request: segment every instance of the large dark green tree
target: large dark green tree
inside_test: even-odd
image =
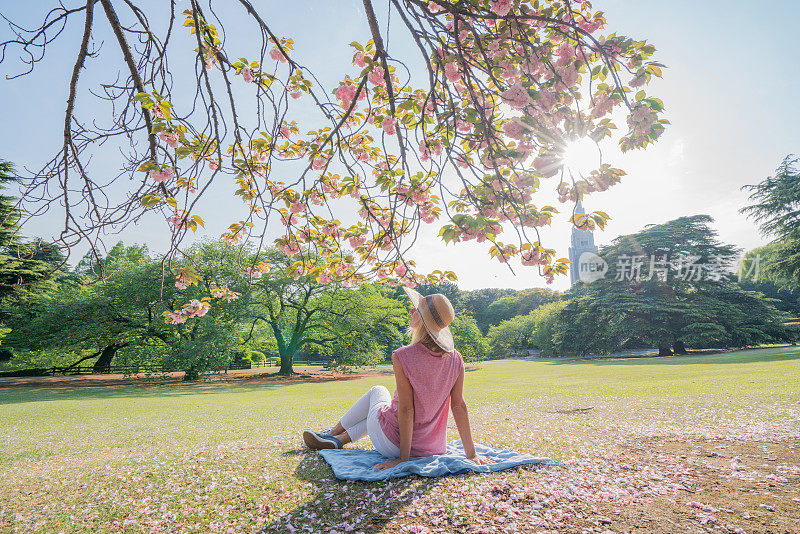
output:
[[[561,293],[545,288],[531,288],[502,296],[484,308],[477,310],[475,316],[479,327],[486,331],[493,325],[498,325],[502,322],[520,315],[526,315],[540,306],[547,303],[558,301],[561,297]]]
[[[406,307],[390,296],[394,290],[369,286],[353,289],[336,282],[322,284],[318,282],[314,266],[319,259],[308,255],[302,258],[306,266],[301,273],[289,267],[298,260],[298,256],[291,257],[275,249],[268,249],[259,256],[270,268],[254,279],[248,297],[248,306],[243,321],[248,322],[248,331],[273,336],[278,354],[281,360],[280,374],[292,375],[295,358],[304,353],[312,353],[325,358],[335,358],[339,362],[357,365],[381,362],[391,351],[390,347],[402,343],[402,329],[408,322]],[[254,334],[247,337],[247,341],[259,337]]]
[[[800,280],[788,278],[778,269],[774,268],[777,244],[771,243],[764,246],[754,249],[746,254],[739,271],[740,277],[739,283],[744,290],[759,291],[769,298],[776,299],[774,304],[779,309],[788,313],[794,317],[800,317]]]
[[[73,366],[89,361],[96,372],[107,371],[121,350],[125,352],[129,364],[155,363],[164,365],[168,369],[185,370],[189,378],[227,363],[235,339],[235,324],[242,305],[235,301],[214,307],[207,314],[187,324],[166,325],[163,314],[164,308],[173,309],[179,308],[209,289],[190,286],[183,291],[170,284],[161,289],[159,283],[162,278],[162,263],[149,257],[146,247],[117,243],[102,260],[102,266],[83,261],[77,281],[66,284],[40,297],[12,327],[8,343],[21,350],[37,351],[46,350],[63,352]],[[204,274],[206,284],[224,278],[227,283],[241,288],[244,284],[244,276],[238,275],[232,267],[234,250],[211,243],[203,243],[190,249],[196,269]],[[159,355],[154,362],[153,354]]]
[[[9,325],[19,318],[17,311],[29,306],[32,298],[55,287],[63,277],[62,271],[53,271],[64,265],[64,258],[54,246],[42,245],[43,241],[37,239],[32,243],[25,242],[19,232],[20,211],[16,208],[17,200],[14,196],[0,194],[0,341],[10,332]],[[20,181],[9,161],[0,160],[0,192],[9,189]],[[0,361],[11,359],[13,353],[6,344],[0,351]]]
[[[4,307],[4,301],[13,294],[19,299],[26,292],[42,292],[52,287],[52,283],[58,276],[41,287],[34,282],[42,280],[57,267],[50,262],[41,260],[45,257],[36,256],[42,249],[37,250],[36,243],[26,243],[19,232],[20,210],[16,207],[17,199],[10,195],[0,194],[0,308]],[[4,191],[19,183],[19,179],[9,161],[0,160],[0,191]],[[55,257],[50,255],[46,259],[51,261]]]
[[[762,234],[773,238],[770,254],[772,260],[765,264],[765,274],[796,282],[800,279],[800,158],[789,155],[781,163],[776,170],[775,175],[768,177],[757,184],[744,186],[743,189],[751,191],[750,200],[754,203],[741,209],[741,212],[746,214],[759,224]]]
[[[603,279],[588,284],[578,283],[567,295],[569,302],[562,311],[554,328],[554,344],[559,352],[585,354],[596,352],[609,352],[629,348],[656,347],[661,355],[686,353],[686,347],[746,346],[787,339],[788,333],[782,324],[784,317],[763,294],[743,290],[737,283],[732,271],[736,248],[719,242],[708,215],[697,215],[650,226],[638,233],[619,237],[599,252],[609,266],[609,274]]]

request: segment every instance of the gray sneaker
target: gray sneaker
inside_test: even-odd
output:
[[[344,446],[341,441],[332,435],[327,433],[307,430],[303,432],[303,439],[306,445],[311,449],[317,450],[322,449],[342,449]]]

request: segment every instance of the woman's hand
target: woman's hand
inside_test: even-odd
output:
[[[492,459],[487,457],[476,453],[472,456],[468,456],[467,459],[477,464],[482,465],[497,463]]]
[[[374,465],[373,468],[377,468],[383,470],[391,468],[401,463],[403,463],[403,460],[399,459],[391,460]]]

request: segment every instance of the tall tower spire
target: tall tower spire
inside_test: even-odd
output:
[[[571,236],[571,245],[569,249],[570,269],[570,281],[573,286],[580,278],[580,272],[581,266],[580,261],[581,255],[585,252],[589,252],[596,253],[598,249],[594,242],[593,231],[586,229],[580,229],[573,225]],[[583,207],[581,199],[577,201],[575,213],[585,214],[586,212]]]

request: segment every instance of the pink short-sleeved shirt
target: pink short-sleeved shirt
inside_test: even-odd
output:
[[[422,457],[446,453],[446,432],[451,390],[464,368],[463,357],[456,349],[439,357],[422,344],[418,343],[398,348],[393,354],[398,357],[403,370],[413,389],[414,411],[414,421],[410,456]],[[396,389],[391,404],[378,410],[378,418],[382,429],[387,438],[399,447],[400,443],[398,416],[398,394]]]

